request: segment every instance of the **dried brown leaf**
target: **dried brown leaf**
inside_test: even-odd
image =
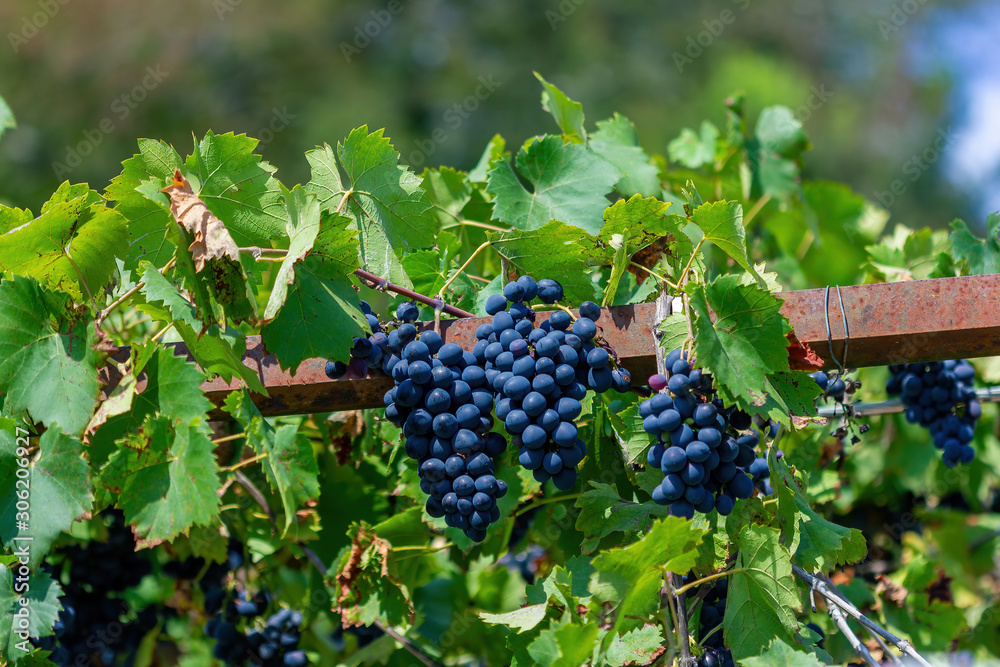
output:
[[[197,272],[202,271],[207,260],[226,257],[239,264],[239,249],[222,221],[213,214],[206,205],[193,191],[189,183],[183,176],[179,170],[175,170],[172,184],[161,190],[169,196],[171,204],[171,211],[176,221],[195,237],[189,249],[195,262]]]

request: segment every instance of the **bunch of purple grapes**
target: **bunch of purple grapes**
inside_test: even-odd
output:
[[[753,424],[750,416],[734,407],[728,407],[716,396],[710,375],[691,366],[679,349],[672,352],[664,359],[670,376],[655,375],[650,378],[650,388],[659,391],[667,389],[670,393],[658,393],[640,404],[639,411],[645,432],[658,438],[647,453],[648,465],[662,469],[664,479],[651,494],[656,503],[669,506],[671,515],[692,518],[695,511],[707,513],[714,509],[724,516],[731,512],[737,499],[747,499],[754,494],[754,482],[745,469],[755,463],[759,437],[755,432],[743,433]]]
[[[699,637],[706,650],[699,659],[698,663],[699,667],[733,667],[734,663],[731,652],[724,644],[722,625],[725,613],[728,594],[728,579],[720,578],[711,584],[708,593],[702,599],[699,616]],[[687,576],[693,579],[692,575]]]
[[[974,435],[976,422],[981,417],[982,411],[973,386],[975,369],[967,360],[950,360],[927,363],[915,363],[889,366],[892,375],[887,383],[886,390],[889,395],[899,395],[906,407],[905,417],[910,423],[921,424],[932,433],[935,446],[942,451],[942,460],[947,467],[956,467],[959,463],[968,464],[974,460],[975,452],[971,445]]]
[[[426,502],[426,511],[434,518],[444,517],[449,526],[461,529],[474,541],[485,540],[487,527],[501,518],[497,502],[508,491],[505,481],[496,479],[494,460],[505,451],[508,442],[501,434],[489,432],[494,423],[492,415],[493,394],[486,386],[486,374],[471,353],[452,343],[444,344],[440,335],[430,330],[419,334],[412,323],[406,322],[387,335],[383,368],[394,379],[394,387],[385,394],[386,418],[403,429],[406,454],[417,461],[421,490],[430,496]]]
[[[400,341],[416,337],[416,328],[413,323],[419,318],[419,310],[413,302],[404,302],[397,307],[396,318],[386,323],[384,329],[378,318],[373,312],[367,302],[361,300],[360,307],[373,333],[367,337],[353,337],[350,354],[351,358],[348,363],[337,361],[328,361],[325,368],[326,375],[332,379],[339,379],[347,374],[360,379],[368,374],[369,368],[380,369],[387,374],[392,371],[385,353],[392,342],[394,347],[401,347]]]
[[[253,599],[243,590],[235,601],[230,602],[223,614],[214,617],[207,622],[205,630],[207,636],[216,640],[212,656],[232,666],[251,664],[266,667],[303,667],[309,664],[305,651],[299,648],[300,628],[303,618],[302,613],[283,608],[269,617],[262,629],[251,629],[246,634],[237,627],[241,620],[248,622],[262,614],[267,606],[267,596],[259,592]]]
[[[536,297],[544,304],[554,304],[563,298],[563,287],[552,279],[535,280],[526,275],[507,284],[502,295],[493,295],[486,301],[486,312],[494,317],[491,323],[481,325],[476,333],[478,340],[472,351],[474,358],[485,370],[486,383],[493,389],[495,414],[520,450],[518,460],[541,484],[551,479],[558,490],[568,490],[576,484],[576,467],[587,454],[586,444],[579,438],[575,421],[582,412],[581,401],[590,390],[602,393],[612,388],[623,393],[631,388],[631,378],[627,370],[612,367],[612,358],[608,351],[594,343],[600,311],[598,304],[587,301],[580,305],[580,316],[574,320],[570,313],[560,309],[535,328],[536,314],[529,304]]]

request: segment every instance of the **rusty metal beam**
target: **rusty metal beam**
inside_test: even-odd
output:
[[[843,361],[845,342],[841,298],[850,333],[846,363],[851,367],[876,366],[898,363],[1000,355],[1000,275],[993,275],[842,287],[838,298],[837,290],[814,289],[781,293],[783,313],[789,318],[799,340],[812,348],[830,368],[836,366],[830,356],[826,312],[829,320],[829,339],[836,357]],[[330,381],[324,373],[325,360],[311,359],[301,363],[294,376],[281,370],[274,356],[266,354],[259,336],[249,336],[244,363],[258,373],[270,396],[255,396],[255,402],[264,415],[321,412],[379,406],[392,383],[387,377]],[[654,342],[651,333],[655,323],[655,304],[605,308],[598,323],[603,335],[639,383],[655,370]],[[470,318],[442,322],[442,336],[469,349],[475,341],[475,329],[490,318]],[[237,381],[227,383],[220,378],[205,382],[203,388],[214,405],[220,405],[228,393],[242,384]],[[219,419],[225,415],[217,409],[212,416]],[[178,345],[178,353],[185,353],[184,345]],[[539,322],[549,315],[539,312]]]

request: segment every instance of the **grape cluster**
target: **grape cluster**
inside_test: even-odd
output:
[[[549,279],[536,280],[526,275],[507,284],[502,295],[493,295],[486,300],[486,311],[494,320],[479,327],[472,355],[485,371],[486,384],[493,389],[495,413],[519,450],[518,460],[541,484],[551,479],[558,490],[568,490],[576,484],[576,467],[588,452],[585,443],[578,437],[575,422],[582,410],[581,401],[590,389],[600,393],[612,388],[621,392],[630,390],[631,378],[627,370],[612,367],[612,358],[608,351],[594,343],[600,311],[598,304],[587,301],[580,305],[580,317],[574,320],[567,311],[557,310],[536,328],[536,314],[529,304],[535,297],[547,304],[557,303],[563,296],[563,288],[557,281]]]
[[[418,461],[421,490],[430,496],[426,502],[427,513],[434,518],[444,517],[449,526],[462,529],[471,540],[482,541],[486,536],[486,528],[501,517],[497,502],[508,491],[504,481],[496,479],[494,460],[506,450],[507,442],[501,434],[489,432],[494,423],[492,415],[493,394],[486,386],[486,374],[473,355],[454,343],[444,344],[439,334],[429,330],[419,334],[411,323],[404,323],[387,336],[383,367],[394,379],[394,387],[385,394],[386,418],[402,428],[407,455]]]
[[[831,399],[838,403],[843,403],[848,394],[853,393],[856,388],[860,386],[858,383],[849,383],[837,372],[833,373],[829,373],[822,371],[818,371],[809,375],[824,392],[822,399]]]
[[[910,423],[921,424],[929,430],[933,437],[935,446],[942,451],[942,460],[947,467],[954,467],[960,463],[968,464],[975,458],[975,452],[970,444],[973,440],[976,422],[981,417],[982,411],[973,386],[975,369],[967,360],[951,360],[928,363],[915,363],[889,366],[891,376],[885,389],[889,395],[900,395],[906,408],[905,417]]]
[[[95,664],[114,665],[119,660],[128,660],[135,654],[145,634],[157,626],[159,616],[174,612],[170,609],[159,610],[148,607],[134,614],[128,603],[115,594],[135,586],[152,570],[150,561],[136,553],[134,538],[120,511],[108,511],[107,541],[94,540],[84,546],[74,545],[62,548],[45,568],[62,586],[63,594],[59,601],[63,609],[54,625],[54,635],[32,640],[35,646],[52,652],[49,660],[57,665]],[[122,630],[113,634],[107,632],[107,627],[118,627]]]
[[[547,552],[541,547],[535,544],[531,544],[528,548],[517,553],[510,549],[502,558],[497,561],[497,566],[502,565],[507,567],[511,571],[519,572],[523,579],[530,585],[534,583],[536,575],[539,570],[539,565],[547,556]]]
[[[309,663],[306,652],[298,648],[300,637],[300,628],[303,618],[301,612],[282,608],[267,619],[263,629],[253,629],[245,634],[237,628],[240,619],[251,620],[263,614],[268,604],[267,595],[259,593],[252,598],[242,590],[235,600],[230,602],[225,612],[210,619],[205,628],[206,635],[216,640],[212,656],[232,666],[251,664],[266,667],[303,667]]]
[[[699,658],[698,667],[733,667],[734,663],[730,650],[724,646],[722,625],[725,613],[728,590],[728,582],[725,577],[715,580],[702,602],[699,620],[699,637],[706,649],[705,653]]]
[[[671,515],[692,518],[695,511],[707,513],[715,509],[722,515],[729,515],[738,499],[747,499],[754,494],[754,482],[744,469],[754,463],[759,437],[755,432],[740,434],[751,426],[752,420],[745,412],[726,406],[715,394],[710,376],[697,368],[693,368],[678,348],[666,356],[665,363],[670,376],[655,375],[650,378],[650,387],[658,391],[667,389],[670,393],[659,393],[640,403],[639,410],[645,432],[658,439],[648,451],[647,462],[651,466],[660,468],[664,475],[662,483],[653,490],[652,497],[656,503],[670,506]]]
[[[365,316],[372,332],[369,337],[353,337],[350,354],[351,358],[348,364],[338,361],[328,361],[325,368],[326,375],[332,379],[338,379],[349,373],[355,377],[365,377],[370,369],[382,369],[388,375],[382,361],[391,336],[400,328],[409,325],[403,332],[408,332],[410,327],[415,328],[412,323],[419,318],[419,310],[414,303],[407,302],[400,304],[396,311],[396,319],[386,323],[385,332],[378,318],[366,301],[360,301],[360,309]]]

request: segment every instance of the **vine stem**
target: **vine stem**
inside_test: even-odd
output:
[[[845,617],[841,609],[835,605],[828,606],[828,613],[845,636],[857,655],[858,655],[869,665],[873,667],[879,667],[879,663],[875,660],[868,649],[859,639],[849,626]]]
[[[245,438],[246,434],[241,432],[237,434],[233,434],[214,439],[211,442],[215,445],[239,439]]]
[[[771,194],[765,194],[758,199],[748,213],[744,217],[743,222],[744,228],[748,227],[750,223],[754,218],[771,199]]]
[[[95,324],[99,328],[106,317],[123,303],[130,298],[145,285],[145,281],[141,281],[130,289],[106,308],[98,313]],[[162,275],[176,264],[176,256],[173,256],[159,271]]]
[[[565,495],[554,497],[545,498],[533,501],[515,513],[515,517],[520,516],[538,507],[557,502],[568,500],[573,500],[582,496],[583,492],[579,493]]]
[[[478,254],[483,250],[491,245],[488,241],[480,245],[454,274],[446,281],[437,295],[436,299],[443,301],[444,295],[447,290],[458,277],[463,274],[464,271]]]
[[[439,299],[434,299],[388,282],[389,281],[362,269],[358,268],[354,273],[363,281],[371,287],[383,291],[387,290],[401,295],[457,317],[475,317],[475,315],[459,308],[442,303]]]
[[[880,636],[894,646],[905,655],[924,667],[931,667],[930,663],[917,653],[910,642],[894,635],[869,619],[844,597],[832,591],[830,587],[820,578],[807,572],[797,565],[792,564],[793,573],[810,586],[811,590],[819,594],[828,602],[838,607],[856,620],[869,632]]]
[[[732,574],[747,571],[746,568],[737,568],[725,571],[704,577],[674,590],[674,594],[682,594],[691,589],[713,580],[728,576]]]
[[[220,467],[220,470],[224,472],[232,472],[246,466],[267,458],[269,456],[267,452],[263,452],[250,458],[241,460],[233,465],[229,466]],[[239,437],[244,436],[241,433]]]
[[[170,322],[159,331],[153,335],[150,339],[151,342],[155,342],[174,326],[174,322]]]
[[[443,667],[422,652],[414,643],[394,629],[376,620],[373,624],[400,644],[418,660],[428,667]],[[246,489],[258,504],[264,509],[273,525],[277,528],[276,518],[265,497],[247,476],[240,471],[235,471],[235,480]],[[328,569],[319,556],[309,547],[300,543],[296,543],[304,555],[317,570],[325,580]]]
[[[677,287],[678,291],[683,289],[688,278],[688,274],[693,266],[693,263],[705,240],[703,237],[694,248],[692,254],[681,273],[679,280],[678,278]]]
[[[631,267],[639,268],[658,280],[663,284],[665,284],[675,290],[679,287],[661,274],[650,269],[649,268],[635,262],[629,262]]]
[[[346,204],[350,196],[354,193],[353,189],[348,189],[344,194],[342,198],[335,211],[335,213],[340,214],[343,208]]]
[[[455,227],[466,226],[471,226],[498,232],[505,232],[509,230],[477,221],[462,219],[456,219],[456,223],[443,226],[442,230],[450,229]]]

